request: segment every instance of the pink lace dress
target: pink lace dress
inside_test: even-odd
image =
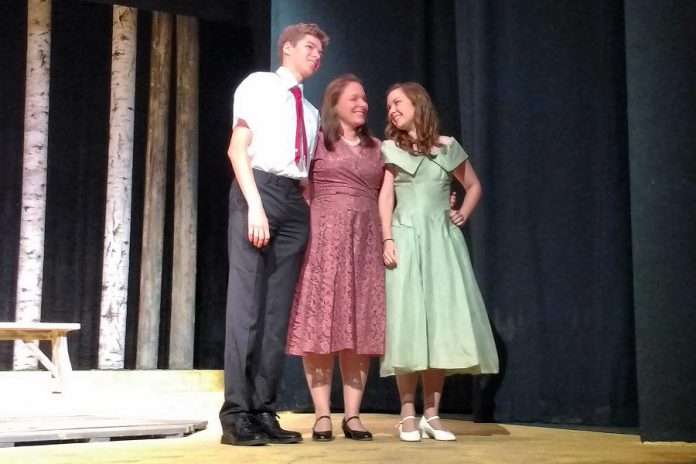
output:
[[[328,152],[320,134],[310,174],[311,210],[311,233],[301,272],[296,289],[289,324],[286,352],[293,355],[302,355],[306,353],[334,353],[344,350],[352,350],[358,354],[380,356],[384,354],[385,338],[385,272],[382,260],[382,239],[377,200],[384,167],[378,140],[375,148],[351,147],[341,140],[335,144],[334,151]]]

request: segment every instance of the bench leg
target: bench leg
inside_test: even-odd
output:
[[[38,348],[37,344],[30,340],[23,340],[26,346],[36,355],[38,359],[44,367],[50,371],[53,377],[59,381],[60,377],[60,373],[56,365]],[[55,389],[54,387],[54,392],[60,392],[59,386],[57,384]]]
[[[57,368],[59,375],[60,390],[64,391],[69,389],[71,378],[72,368],[69,356],[67,338],[67,334],[63,333],[52,340],[53,355],[53,362]]]

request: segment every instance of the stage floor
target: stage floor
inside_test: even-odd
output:
[[[398,420],[397,415],[363,414],[363,421],[376,436],[373,442],[357,442],[339,437],[328,443],[311,442],[312,414],[281,413],[281,422],[284,427],[301,431],[306,441],[295,445],[270,445],[259,447],[236,447],[219,444],[220,428],[217,415],[222,399],[219,372],[193,371],[185,372],[159,371],[106,373],[94,372],[76,372],[76,387],[71,393],[58,395],[50,394],[44,383],[46,372],[0,372],[1,391],[0,410],[1,417],[55,417],[85,414],[131,418],[208,421],[207,428],[185,437],[124,441],[25,446],[0,449],[0,463],[42,464],[159,463],[173,464],[238,463],[453,463],[499,464],[526,463],[542,464],[669,463],[696,463],[696,444],[643,444],[637,435],[506,424],[481,424],[463,420],[447,419],[446,424],[457,436],[457,442],[437,442],[429,439],[418,443],[399,442],[395,425]],[[334,432],[338,432],[341,416],[333,414]]]

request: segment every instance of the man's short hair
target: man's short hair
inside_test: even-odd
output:
[[[280,62],[282,65],[283,57],[283,45],[287,42],[294,46],[296,43],[307,35],[315,36],[321,43],[323,48],[326,48],[329,42],[329,37],[317,24],[311,23],[298,23],[286,27],[281,33],[278,40],[278,51]]]

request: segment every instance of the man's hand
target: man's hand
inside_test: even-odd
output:
[[[261,248],[265,246],[269,243],[270,239],[269,224],[264,210],[262,205],[254,207],[249,206],[248,215],[248,238],[252,245],[257,248]]]

